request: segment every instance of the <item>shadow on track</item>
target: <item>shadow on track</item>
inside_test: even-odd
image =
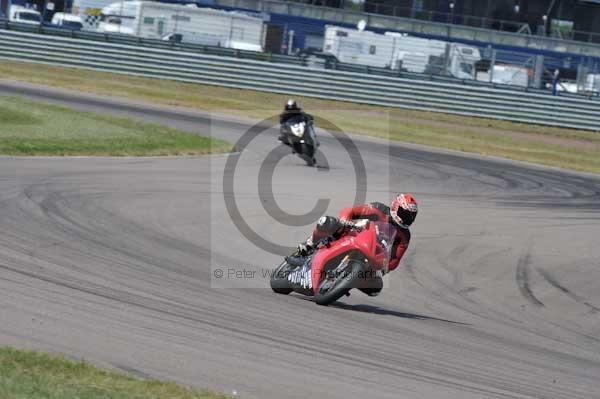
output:
[[[429,316],[390,310],[379,307],[368,305],[363,304],[357,305],[351,305],[343,303],[338,301],[328,306],[343,309],[365,313],[369,313],[381,315],[392,316],[403,318],[422,320],[431,320],[440,321],[448,323],[464,325],[471,325],[466,323],[443,319],[433,317]]]

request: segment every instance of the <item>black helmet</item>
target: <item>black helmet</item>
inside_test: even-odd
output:
[[[297,111],[300,109],[296,101],[292,99],[288,99],[284,107],[285,111]]]

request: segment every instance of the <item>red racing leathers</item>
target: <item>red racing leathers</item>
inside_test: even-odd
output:
[[[338,218],[327,216],[321,218],[313,232],[312,242],[315,244],[320,240],[332,235],[337,238],[342,235],[346,227],[343,222],[364,219],[375,221],[393,223],[390,217],[390,207],[378,202],[374,202],[349,208],[345,208],[340,211]],[[389,263],[389,270],[394,270],[398,265],[409,245],[411,235],[409,230],[394,224],[397,234],[394,242],[392,245],[391,257]]]

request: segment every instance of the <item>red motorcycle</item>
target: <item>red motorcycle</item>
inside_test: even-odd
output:
[[[392,247],[397,233],[396,229],[390,223],[366,221],[364,225],[351,227],[342,237],[335,239],[330,239],[320,243],[314,252],[305,257],[301,257],[296,253],[286,258],[282,264],[276,268],[271,277],[270,284],[273,291],[285,295],[295,292],[309,296],[314,296],[316,304],[327,305],[334,302],[344,295],[349,295],[350,290],[356,288],[368,294],[381,291],[382,285],[381,275],[387,271]]]

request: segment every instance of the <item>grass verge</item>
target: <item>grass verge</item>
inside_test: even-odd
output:
[[[502,157],[589,172],[600,173],[600,135],[594,132],[555,128],[490,119],[460,116],[306,98],[299,98],[302,106],[308,111],[316,115],[318,124],[319,118],[327,120],[345,131],[387,138],[394,140]],[[19,62],[3,61],[0,65],[0,76],[10,79],[92,93],[123,97],[163,104],[185,106],[209,111],[224,112],[234,115],[261,119],[271,117],[274,111],[280,108],[288,96],[248,90],[241,90],[165,80],[133,77],[108,73]]]
[[[6,347],[0,347],[0,397],[8,399],[140,399],[227,399],[227,396],[185,387],[171,382],[167,382],[151,379],[141,379],[124,374],[95,367],[86,362],[68,360],[64,358],[37,352],[18,350]]]
[[[204,154],[229,151],[233,146],[223,141],[186,132],[155,124],[142,123],[124,118],[118,118],[86,112],[75,111],[64,107],[40,103],[12,97],[0,97],[0,154],[13,155],[100,155],[123,156],[184,155]]]

